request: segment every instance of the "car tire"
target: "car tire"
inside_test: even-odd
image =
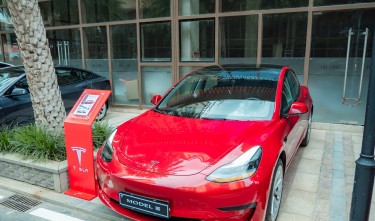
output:
[[[96,119],[97,120],[102,120],[106,115],[108,109],[107,104],[106,102],[101,109]]]
[[[274,173],[272,178],[272,182],[270,191],[268,199],[268,203],[267,207],[265,220],[268,221],[275,221],[277,218],[280,208],[281,203],[283,186],[284,170],[283,162],[279,159],[276,165]]]
[[[309,144],[311,133],[311,127],[312,119],[312,115],[310,115],[308,122],[308,126],[307,131],[304,138],[301,143],[301,146],[307,146]]]

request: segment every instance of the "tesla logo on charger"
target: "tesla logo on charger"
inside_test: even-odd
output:
[[[86,149],[81,147],[71,147],[72,151],[74,151],[76,153],[79,165],[79,168],[78,168],[80,172],[84,172],[87,173],[88,171],[89,170],[81,167],[82,158],[82,154],[86,152]],[[76,169],[76,166],[73,166],[74,170]]]

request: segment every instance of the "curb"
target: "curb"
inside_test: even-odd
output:
[[[44,188],[39,187],[26,183],[2,177],[0,177],[0,188],[20,194],[27,196],[32,197],[45,202],[73,209],[78,211],[87,213],[102,218],[103,220],[116,221],[120,220],[125,221],[131,220],[111,210],[101,203],[98,197],[91,201],[88,201],[70,196],[58,193]]]

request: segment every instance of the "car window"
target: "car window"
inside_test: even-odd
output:
[[[81,74],[83,73],[79,70],[73,69],[56,69],[56,73],[59,86],[60,85],[64,85],[79,82],[86,78],[87,78],[87,74]]]
[[[288,81],[290,86],[293,99],[293,101],[295,101],[297,100],[299,95],[300,85],[298,80],[293,71],[289,70],[287,73],[287,81]]]
[[[291,86],[288,80],[288,79],[287,75],[286,75],[283,82],[282,98],[281,107],[282,114],[284,114],[288,112],[290,107],[293,102],[293,96]]]

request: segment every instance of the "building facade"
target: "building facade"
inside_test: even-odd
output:
[[[112,83],[112,104],[143,108],[151,106],[150,99],[155,94],[162,94],[185,74],[197,68],[215,64],[242,63],[260,64],[265,63],[289,65],[295,70],[300,81],[309,86],[315,104],[314,111],[314,121],[363,125],[365,113],[375,21],[375,0],[138,0],[39,0],[39,4],[47,32],[55,65],[66,65],[86,68],[109,78]],[[16,38],[5,0],[0,0],[0,37],[1,43],[0,60],[20,65],[20,60]]]

